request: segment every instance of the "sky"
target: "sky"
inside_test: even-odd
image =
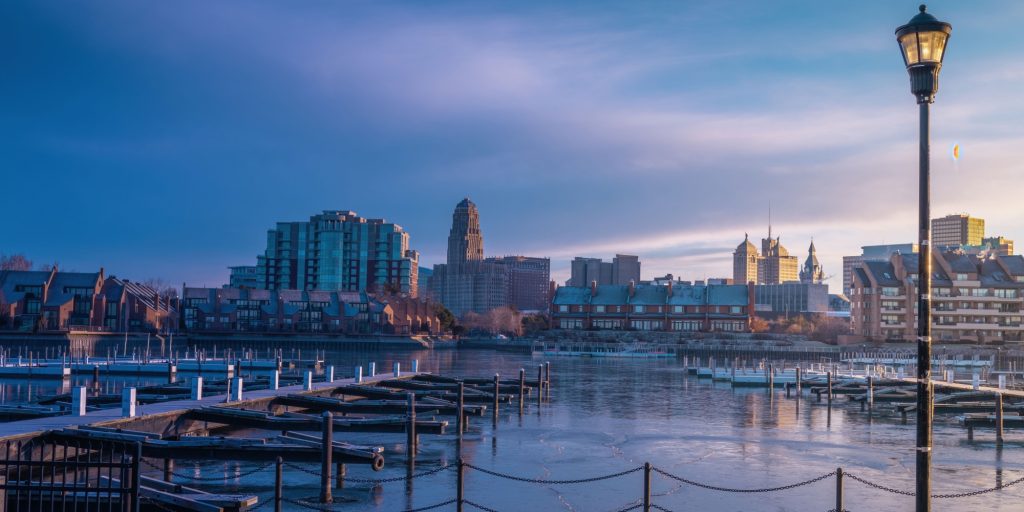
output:
[[[918,113],[893,32],[917,12],[917,2],[883,0],[854,2],[772,1],[489,2],[283,1],[70,2],[17,0],[0,3],[0,192],[5,200],[0,253],[23,253],[38,263],[59,262],[62,269],[92,271],[101,267],[122,277],[215,286],[226,283],[228,265],[253,264],[275,222],[303,220],[324,209],[347,209],[404,226],[425,267],[443,262],[453,207],[465,196],[479,205],[487,255],[522,254],[552,258],[552,278],[563,282],[573,256],[640,255],[645,278],[671,273],[684,279],[731,276],[731,253],[747,232],[755,243],[767,234],[770,204],[772,232],[802,262],[812,238],[834,291],[841,287],[841,258],[871,244],[914,242],[916,238]],[[932,217],[963,211],[985,219],[987,233],[1024,241],[1021,153],[1024,149],[1024,70],[1021,1],[931,2],[928,11],[953,25],[932,118]],[[960,143],[960,160],[950,158],[954,143]]]

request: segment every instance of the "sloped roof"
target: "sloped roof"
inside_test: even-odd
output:
[[[590,287],[579,287],[563,286],[556,289],[552,303],[555,305],[583,305],[589,303],[590,299]]]
[[[667,293],[667,286],[657,285],[636,285],[634,295],[629,300],[629,304],[644,305],[662,305],[666,303]]]
[[[59,306],[67,303],[74,298],[74,293],[66,292],[65,288],[95,288],[100,279],[100,273],[57,272],[49,288],[46,300],[45,305],[50,306]]]
[[[24,296],[24,292],[15,292],[16,285],[44,286],[50,275],[50,271],[15,271],[11,270],[0,272],[0,299],[8,303],[12,303],[20,301]]]
[[[707,287],[708,289],[708,303],[714,305],[722,305],[739,306],[748,305],[749,301],[749,291],[747,286],[743,285],[711,285]]]
[[[668,304],[673,305],[701,305],[705,304],[705,299],[706,285],[692,285],[688,286],[682,285],[674,285],[673,290],[673,294],[668,300]]]
[[[863,264],[870,273],[879,286],[901,286],[901,281],[896,278],[894,267],[889,261],[867,261]],[[906,269],[910,272],[916,272],[916,265],[914,270]]]
[[[1024,256],[1018,255],[1011,256],[997,256],[1000,260],[1009,270],[1013,276],[1024,275]]]
[[[597,294],[590,299],[590,304],[605,305],[623,305],[628,303],[628,286],[624,285],[599,285],[597,288]]]

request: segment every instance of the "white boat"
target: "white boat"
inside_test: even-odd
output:
[[[577,346],[578,350],[560,350],[556,347],[551,348],[545,347],[543,354],[547,356],[603,357],[632,358],[662,358],[675,357],[675,354],[669,353],[656,347],[635,343],[630,345],[610,346],[599,346],[587,347],[584,345]]]

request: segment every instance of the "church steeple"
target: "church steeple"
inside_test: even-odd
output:
[[[825,277],[823,269],[816,256],[816,249],[812,238],[808,251],[808,255],[800,272],[800,281],[804,283],[820,284],[824,281]]]

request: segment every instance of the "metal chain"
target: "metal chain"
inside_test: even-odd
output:
[[[275,463],[271,462],[262,466],[237,474],[228,476],[206,477],[198,477],[173,471],[168,472],[169,474],[185,479],[196,481],[225,481],[244,477],[266,470]],[[145,464],[155,469],[164,470],[164,468],[143,459],[142,460]]]
[[[864,479],[859,477],[854,474],[844,471],[843,475],[868,486],[883,491],[906,496],[915,496],[917,492],[910,492],[887,487]]]
[[[715,491],[739,493],[758,493],[773,492],[787,490],[815,483],[835,476],[836,473],[833,471],[811,479],[796,483],[782,486],[769,488],[749,489],[728,488],[692,481],[664,471],[658,468],[651,468],[656,472],[668,478],[702,488]]]
[[[662,512],[672,512],[671,510],[656,504],[651,504],[650,507],[654,509],[658,510]]]
[[[490,470],[469,464],[464,464],[464,466],[493,476],[523,482],[529,483],[553,485],[562,484],[579,484],[605,480],[618,477],[637,472],[643,469],[643,465],[632,469],[612,474],[595,477],[579,479],[561,480],[556,480],[520,477]]]
[[[475,503],[469,500],[463,499],[463,503],[471,506],[485,512],[498,512],[497,510]]]
[[[1000,485],[990,488],[959,493],[939,494],[933,494],[932,497],[938,499],[955,498],[959,498],[975,496],[1003,489],[1024,482],[1024,477],[1018,479],[1005,484]]]
[[[378,484],[405,481],[435,474],[449,469],[453,467],[450,463],[438,468],[420,473],[410,476],[402,476],[379,479],[369,479],[346,477],[344,478],[345,482]],[[291,463],[284,463],[284,466],[304,473],[316,476],[321,476],[320,470],[311,469]]]

